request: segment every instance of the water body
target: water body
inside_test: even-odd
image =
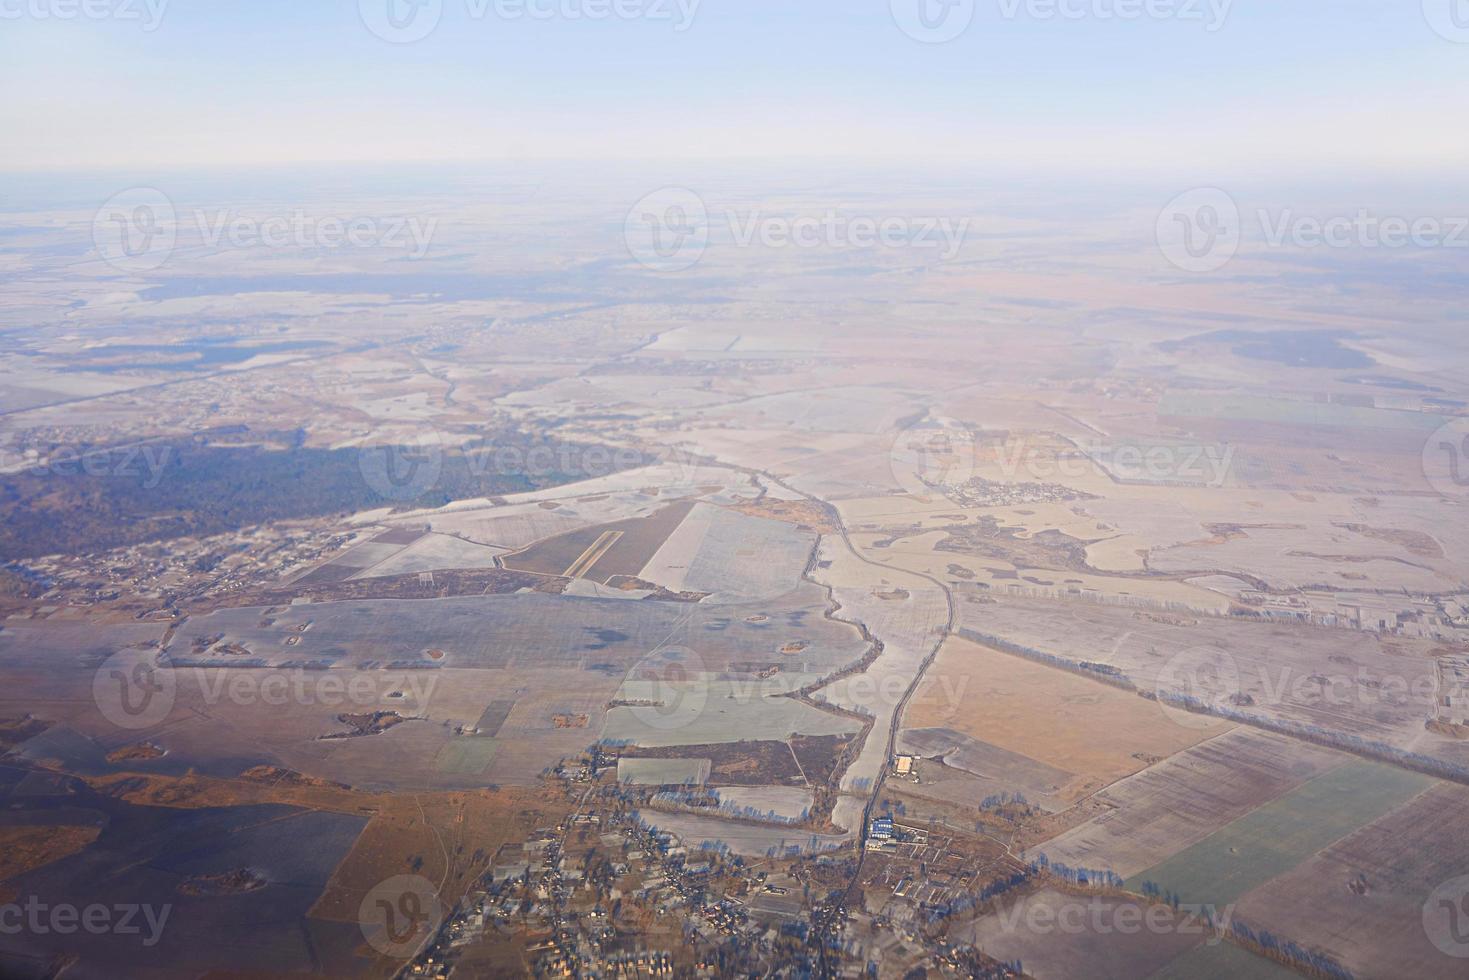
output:
[[[242,363],[263,355],[319,350],[331,346],[322,341],[280,341],[261,344],[245,344],[236,342],[233,338],[207,338],[175,344],[123,344],[91,349],[76,362],[65,367],[63,371],[108,374],[136,371],[191,371],[223,368]]]
[[[1362,369],[1376,366],[1376,362],[1366,354],[1343,345],[1340,340],[1351,335],[1334,331],[1291,331],[1287,330],[1259,332],[1238,330],[1224,330],[1189,338],[1183,341],[1161,345],[1166,350],[1177,350],[1183,347],[1201,344],[1229,344],[1235,356],[1301,368]]]

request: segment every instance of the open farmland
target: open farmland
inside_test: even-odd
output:
[[[807,586],[778,598],[737,608],[653,602],[638,602],[531,594],[464,597],[425,601],[387,600],[296,605],[281,609],[238,608],[193,617],[179,628],[166,652],[174,664],[226,666],[310,664],[359,667],[504,669],[556,665],[578,669],[622,672],[664,642],[696,649],[709,669],[736,671],[741,664],[785,662],[790,672],[823,674],[861,658],[864,646],[854,629],[823,619],[824,598],[819,589]],[[783,656],[779,648],[799,638],[805,645],[797,657]]]
[[[753,733],[781,739],[796,735],[816,736],[847,735],[861,730],[861,723],[837,713],[822,710],[788,697],[750,695],[749,685],[717,679],[707,674],[690,674],[681,679],[642,680],[636,675],[629,677],[615,696],[619,704],[608,712],[601,740],[614,745],[627,744],[648,747],[740,742]]]
[[[502,550],[473,543],[447,535],[427,534],[407,546],[395,554],[357,573],[354,578],[377,578],[433,571],[459,569],[486,569],[498,567],[495,558]]]
[[[631,758],[625,757],[619,760],[617,767],[617,779],[620,784],[648,786],[701,786],[709,779],[711,763],[709,759],[683,758]]]
[[[203,772],[226,776],[260,765],[280,766],[355,786],[391,789],[448,789],[496,783],[527,785],[562,758],[577,755],[600,738],[664,745],[733,742],[762,736],[776,741],[783,760],[798,778],[802,770],[784,741],[798,734],[808,763],[824,784],[836,751],[818,738],[858,733],[861,722],[782,696],[861,659],[869,647],[855,628],[824,618],[822,590],[806,585],[771,602],[739,607],[590,599],[534,594],[417,601],[375,600],[229,609],[190,618],[176,630],[162,662],[172,686],[167,712],[144,730],[120,731],[101,715],[91,697],[94,672],[116,649],[84,630],[53,623],[23,624],[0,632],[7,676],[20,679],[45,668],[46,681],[30,685],[25,710],[50,714],[63,722],[25,747],[26,756],[105,772],[121,767],[158,773]],[[673,729],[658,726],[659,691],[637,691],[639,665],[664,643],[674,643],[698,659],[700,702],[686,701]],[[163,750],[159,758],[108,762],[108,753],[146,739]],[[165,631],[162,626],[128,626],[113,634],[155,643]],[[157,655],[143,647],[126,653],[130,664],[145,668]],[[652,726],[640,719],[648,706],[655,712]]]
[[[1150,760],[1165,758],[1230,727],[1227,723],[1192,728],[1171,724],[1156,706],[1129,692],[993,650],[964,638],[949,638],[904,717],[904,731],[946,728],[1039,763],[1044,772],[1060,770],[1073,777],[1060,795],[1072,802],[1119,778],[1146,768]],[[1038,772],[1005,789],[1014,792],[1039,779],[1052,780]]]
[[[1413,752],[1441,761],[1446,769],[1469,769],[1469,743],[1425,731],[1425,722],[1434,715],[1435,655],[1447,651],[1431,641],[1347,630],[1210,617],[1163,615],[1087,602],[1063,604],[1033,599],[1008,598],[972,608],[964,635],[1000,642],[1035,659],[1054,658],[1066,666],[1097,665],[1118,680],[1148,694],[1201,698],[1233,718],[1282,727],[1332,745],[1382,743],[1388,752]],[[1153,704],[1152,710],[1182,726],[1202,726],[1209,720]],[[1223,687],[1214,691],[1200,687],[1210,677]]]
[[[1425,929],[1426,916],[1437,923],[1440,940],[1453,940],[1446,911],[1430,902],[1437,887],[1469,872],[1469,790],[1456,785],[1440,784],[1324,849],[1301,864],[1244,895],[1236,911],[1243,920],[1310,947],[1323,948],[1358,978],[1407,977],[1440,980],[1465,976],[1465,961],[1434,945]],[[1448,951],[1469,952],[1469,947],[1449,941]]]
[[[549,538],[503,560],[506,567],[548,575],[590,579],[604,584],[615,576],[635,577],[668,537],[684,520],[694,506],[691,502],[681,502],[663,508],[650,516],[594,526]]]
[[[638,819],[647,827],[674,834],[682,844],[692,851],[704,849],[727,852],[746,857],[764,857],[803,854],[815,854],[838,849],[853,839],[853,834],[818,834],[774,824],[763,824],[722,819],[682,813],[668,813],[645,810],[638,813]]]
[[[796,587],[807,564],[816,536],[785,522],[758,517],[702,503],[693,508],[641,570],[639,577],[674,591],[708,593],[710,603],[735,603],[776,597]]]
[[[949,729],[905,729],[898,735],[897,752],[935,761],[933,765],[924,767],[922,783],[904,789],[911,793],[976,807],[985,798],[1001,794],[1018,794],[1030,803],[1052,812],[1065,808],[1069,803],[1063,798],[1075,779],[1074,774]]]
[[[1030,857],[1043,853],[1051,860],[1076,867],[1110,870],[1127,878],[1186,848],[1307,781],[1349,761],[1348,756],[1268,733],[1239,727],[1187,749],[1103,790],[1096,798],[1109,808],[1103,814],[1031,850]]]
[[[1121,978],[1146,978],[1210,937],[1207,926],[1160,907],[1154,914],[1156,929],[1143,926],[1151,909],[1134,899],[1076,895],[1048,889],[1023,897],[979,919],[960,936],[994,958],[1023,964],[1025,975],[1040,980],[1071,980],[1078,977]]]
[[[1151,976],[1147,980],[1295,980],[1300,974],[1228,941],[1211,944],[1202,944],[1179,957]]]
[[[1237,902],[1244,894],[1300,864],[1316,852],[1396,808],[1436,783],[1431,778],[1375,762],[1353,761],[1313,779],[1292,792],[1232,822],[1206,839],[1127,879],[1127,888],[1140,891],[1146,881],[1181,896],[1184,902],[1222,906]]]

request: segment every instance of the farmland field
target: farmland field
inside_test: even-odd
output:
[[[1466,962],[1433,945],[1425,931],[1425,915],[1445,915],[1429,901],[1438,885],[1469,873],[1469,789],[1451,784],[1440,784],[1346,837],[1291,870],[1243,896],[1236,913],[1246,921],[1307,946],[1323,948],[1358,977],[1408,977],[1436,980],[1466,976]],[[1469,953],[1469,946],[1449,944],[1449,949]],[[1445,927],[1442,938],[1451,939],[1453,934]]]
[[[906,729],[947,728],[1033,760],[1046,767],[1074,774],[1061,796],[1075,800],[1115,780],[1145,768],[1145,758],[1165,758],[1231,726],[1223,722],[1195,729],[1170,723],[1157,706],[1129,692],[993,650],[970,640],[950,638],[918,691],[904,719]]]
[[[1111,870],[1127,878],[1204,839],[1216,831],[1314,777],[1346,763],[1350,757],[1273,734],[1238,728],[1188,749],[1102,791],[1097,798],[1111,807],[1107,812],[1032,850],[1071,866]]]
[[[640,569],[640,577],[676,592],[687,591],[710,594],[709,602],[730,603],[766,599],[784,594],[797,586],[815,541],[815,536],[788,523],[752,516],[702,503],[695,506]]]
[[[503,558],[505,566],[512,569],[554,576],[583,577],[605,584],[613,576],[637,576],[647,562],[695,506],[690,502],[680,502],[663,508],[650,516],[594,526],[543,540],[521,552]]]
[[[1292,980],[1300,975],[1292,970],[1226,941],[1213,944],[1202,944],[1182,955],[1151,976],[1147,980]]]
[[[710,760],[693,758],[625,758],[619,760],[617,768],[617,779],[620,784],[650,786],[701,786],[708,780],[710,769]]]
[[[1431,778],[1386,765],[1355,760],[1315,778],[1290,793],[1232,822],[1202,841],[1127,879],[1126,888],[1140,892],[1145,881],[1182,896],[1184,902],[1222,906],[1237,902],[1247,892],[1292,869],[1318,851],[1399,806],[1435,784]]]
[[[1172,911],[1159,908],[1153,913],[1160,928],[1148,928],[1144,924],[1149,909],[1129,899],[1094,896],[1084,897],[1047,889],[1027,896],[978,920],[961,935],[995,959],[1022,962],[1025,975],[1040,980],[1070,980],[1077,977],[1122,978],[1147,977],[1207,938],[1207,926],[1195,921],[1187,925]]]

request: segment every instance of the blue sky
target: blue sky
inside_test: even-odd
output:
[[[1096,16],[1130,0],[1062,0],[1079,18],[1040,20],[1046,0],[978,0],[972,25],[948,44],[923,44],[898,29],[888,0],[701,0],[686,31],[675,30],[681,0],[624,0],[633,5],[667,4],[672,20],[473,17],[471,0],[445,0],[438,28],[416,44],[389,44],[365,27],[358,0],[170,0],[154,31],[143,30],[151,0],[90,0],[116,12],[102,19],[37,17],[73,0],[0,0],[1,169],[233,166],[310,161],[642,160],[828,158],[849,161],[967,164],[1031,172],[1189,171],[1202,177],[1240,172],[1448,173],[1469,161],[1469,44],[1452,43],[1431,28],[1423,6],[1469,0],[1234,0],[1217,31],[1209,0],[1197,0],[1202,19],[1109,20]],[[528,0],[544,7],[582,9],[598,0]],[[1155,0],[1182,8],[1196,0]]]

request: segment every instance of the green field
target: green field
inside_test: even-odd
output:
[[[1200,945],[1181,956],[1151,976],[1148,980],[1298,980],[1299,974],[1229,942],[1220,942],[1213,945]]]
[[[1182,903],[1225,906],[1345,836],[1396,808],[1436,782],[1432,778],[1388,765],[1355,760],[1304,784],[1290,793],[1243,816],[1197,844],[1126,881],[1126,888],[1141,894],[1143,883],[1149,881],[1180,896]]]
[[[434,764],[437,771],[459,775],[476,776],[482,774],[489,766],[498,748],[498,742],[494,739],[479,737],[465,737],[444,745],[435,758]]]

